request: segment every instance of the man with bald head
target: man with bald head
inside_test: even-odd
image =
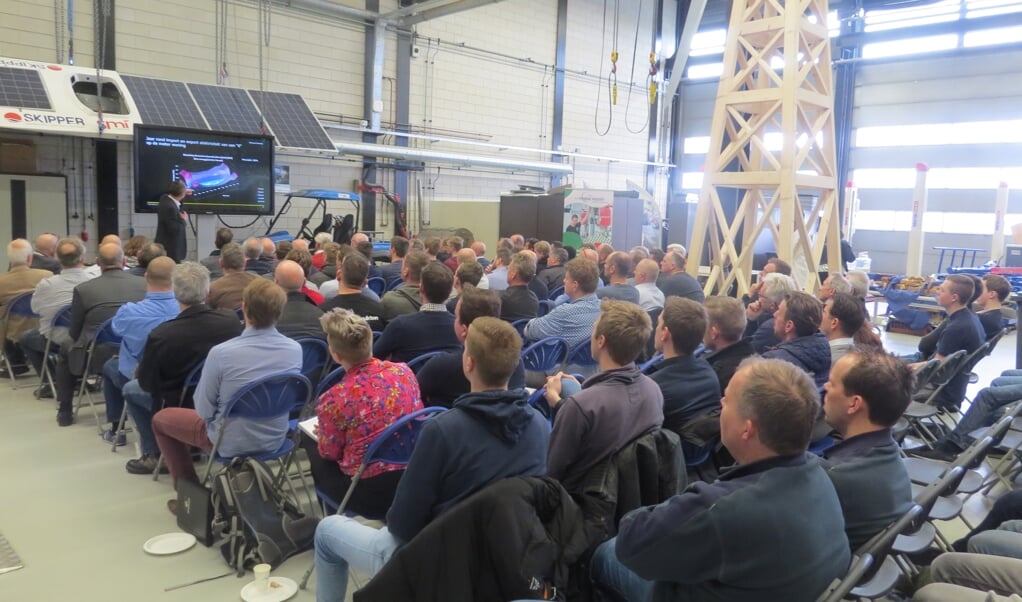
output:
[[[99,244],[100,249],[103,245],[110,244],[114,244],[123,249],[123,244],[119,236],[115,234],[108,234],[102,238]],[[98,254],[95,263],[86,268],[86,272],[92,277],[98,277],[104,270],[100,264]],[[120,269],[124,269],[124,265],[122,265]]]
[[[56,257],[57,246],[60,238],[55,234],[51,233],[44,233],[37,236],[35,243],[35,247],[32,264],[36,269],[44,269],[54,274],[58,274],[61,270],[61,266],[59,261]]]
[[[306,251],[310,251],[309,244],[307,240],[303,238],[298,238],[292,241],[292,249],[297,249]]]
[[[133,378],[143,352],[148,335],[157,326],[175,317],[179,310],[173,291],[172,277],[176,264],[171,257],[161,256],[151,259],[143,276],[146,286],[146,295],[140,302],[130,302],[120,306],[113,318],[112,329],[122,339],[117,357],[109,359],[103,366],[103,387],[106,404],[106,418],[111,427],[102,433],[105,440],[112,443],[116,437],[116,445],[123,445],[125,441],[120,422],[124,407],[124,398],[122,392],[124,385]]]
[[[474,241],[470,246],[476,256],[477,260],[484,269],[487,269],[491,262],[485,257],[487,250],[486,244],[481,241]]]
[[[471,248],[465,247],[455,253],[454,258],[456,259],[458,268],[462,264],[478,264],[475,252]],[[483,272],[477,287],[482,290],[489,290],[489,285],[488,276]],[[457,273],[457,267],[454,271]]]
[[[282,315],[277,324],[277,330],[282,334],[293,339],[312,338],[326,338],[319,321],[324,311],[316,306],[302,290],[305,280],[305,273],[303,267],[295,261],[285,259],[279,263],[274,273],[274,281],[286,292],[287,298]]]
[[[606,287],[599,289],[596,294],[599,299],[616,299],[639,304],[640,298],[638,290],[627,282],[632,268],[632,259],[630,255],[622,251],[617,251],[608,256],[605,263],[605,275],[608,283]]]
[[[34,257],[31,244],[26,239],[16,239],[7,246],[8,272],[0,274],[0,316],[6,312],[6,305],[17,296],[33,291],[39,282],[53,275],[50,271],[30,267]],[[0,321],[0,339],[3,343],[4,352],[16,375],[28,371],[24,356],[16,343],[21,336],[37,326],[39,319],[14,316],[7,322]],[[0,368],[0,377],[9,377],[5,368]]]
[[[634,270],[635,289],[639,292],[639,304],[646,312],[664,307],[665,296],[656,284],[660,270],[656,261],[649,258],[640,260]]]
[[[146,294],[146,281],[123,271],[123,250],[118,243],[108,242],[100,246],[96,264],[103,270],[100,276],[79,284],[73,291],[70,314],[69,341],[61,345],[60,355],[55,372],[55,381],[58,406],[57,422],[60,427],[73,424],[72,399],[77,376],[85,374],[86,349],[103,322],[114,315],[119,307],[125,303],[142,300]],[[100,367],[111,354],[97,352],[93,367]]]

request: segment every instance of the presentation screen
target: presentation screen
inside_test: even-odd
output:
[[[181,180],[192,193],[181,202],[185,210],[197,214],[269,215],[274,213],[274,144],[273,137],[136,125],[134,135],[135,212],[155,212],[159,200],[173,180]]]

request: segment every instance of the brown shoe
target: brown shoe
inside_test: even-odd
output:
[[[167,507],[171,514],[177,516],[177,512],[178,500],[176,499],[171,499],[167,501]]]

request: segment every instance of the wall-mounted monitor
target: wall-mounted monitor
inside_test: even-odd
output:
[[[270,136],[224,133],[163,127],[136,125],[134,133],[135,212],[155,212],[159,200],[173,180],[181,180],[193,192],[183,200],[184,210],[197,214],[270,215],[274,214],[274,139]]]

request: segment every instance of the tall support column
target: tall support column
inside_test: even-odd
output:
[[[385,43],[385,24],[379,20],[373,23],[367,24],[365,28],[364,92],[364,110],[365,120],[371,131],[363,134],[362,141],[366,143],[377,143],[381,123],[381,115],[383,110],[382,89]],[[362,194],[360,230],[371,231],[376,229],[376,193],[366,192]],[[376,157],[363,157],[362,181],[375,183],[377,175]],[[379,12],[380,0],[366,0],[366,10],[375,13]]]
[[[753,243],[764,229],[771,234],[780,258],[792,263],[799,285],[812,292],[819,286],[818,268],[824,247],[828,250],[827,264],[838,265],[840,256],[832,77],[830,44],[827,28],[828,0],[734,0],[724,57],[724,66],[711,125],[711,142],[705,163],[704,179],[691,242],[690,258],[699,258],[707,248],[710,265],[705,290],[708,294],[727,291],[735,282],[741,295],[747,292],[752,278]],[[732,220],[725,212],[721,196],[738,191],[738,209]],[[689,261],[688,272],[698,275],[701,261]],[[739,171],[726,171],[731,162],[737,162]],[[734,241],[739,238],[746,243],[740,247]],[[779,134],[780,148],[773,141]]]
[[[553,120],[551,134],[551,151],[562,151],[563,139],[564,111],[567,25],[568,0],[558,0],[554,82],[553,105]],[[562,176],[557,174],[550,174],[550,187],[554,188],[562,184]]]
[[[917,163],[916,168],[917,172],[915,186],[912,199],[912,219],[908,242],[908,247],[906,255],[906,269],[905,274],[911,276],[922,276],[922,261],[925,235],[923,229],[923,217],[927,209],[927,189],[926,180],[929,167],[923,163]]]
[[[991,260],[996,260],[1000,261],[1005,253],[1005,237],[1004,233],[1005,223],[1005,215],[1007,211],[1009,192],[1008,184],[1005,182],[1001,182],[998,187],[995,202],[995,220],[991,246],[991,252],[990,256]]]

